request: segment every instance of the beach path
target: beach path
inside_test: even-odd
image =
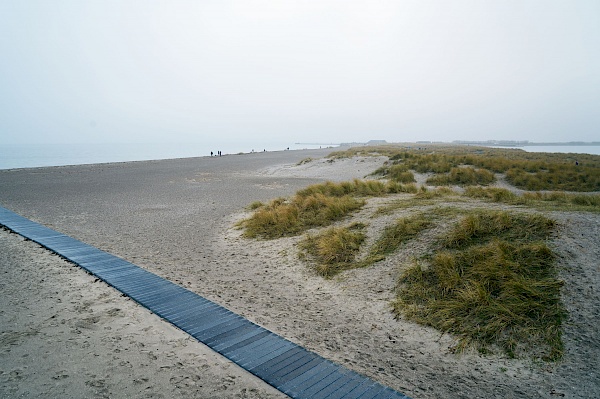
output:
[[[198,340],[284,393],[294,398],[336,397],[341,398],[375,397],[380,398],[407,398],[404,395],[359,374],[327,360],[276,334],[255,324],[219,305],[122,259],[68,236],[29,220],[7,209],[0,207],[0,224],[76,264]]]

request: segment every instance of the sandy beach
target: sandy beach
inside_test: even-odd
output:
[[[385,157],[323,161],[331,149],[256,153],[230,156],[0,171],[0,205],[47,226],[123,258],[202,295],[323,356],[415,398],[585,398],[600,397],[600,265],[600,215],[592,213],[550,213],[559,223],[559,235],[552,245],[559,257],[560,278],[564,280],[563,299],[571,317],[565,328],[566,357],[559,363],[542,363],[474,353],[451,354],[453,338],[426,327],[394,318],[389,307],[398,273],[394,257],[366,269],[350,270],[331,280],[322,279],[299,261],[295,247],[299,236],[269,242],[244,239],[234,224],[248,214],[245,207],[251,203],[289,195],[308,185],[328,180],[340,181],[363,177],[381,166]],[[120,397],[275,398],[283,395],[79,269],[18,236],[2,230],[0,238],[0,397]],[[366,216],[377,204],[370,202],[363,211]],[[296,163],[309,157],[315,160],[300,166]]]

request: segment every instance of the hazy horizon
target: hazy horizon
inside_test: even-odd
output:
[[[0,2],[0,135],[2,143],[103,143],[237,141],[244,140],[331,143],[383,140],[394,142],[473,140],[527,140],[535,142],[599,141],[600,133],[600,4],[597,0],[484,2],[427,0],[395,1],[182,1],[36,1]]]

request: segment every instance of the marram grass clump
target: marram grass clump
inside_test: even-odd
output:
[[[552,361],[558,360],[563,356],[562,324],[568,315],[560,299],[560,289],[563,283],[558,279],[554,264],[554,255],[543,239],[550,234],[554,222],[541,216],[512,214],[505,212],[481,212],[476,215],[465,217],[443,241],[442,248],[426,263],[416,263],[399,278],[397,298],[393,305],[397,316],[403,315],[407,318],[457,336],[459,340],[456,350],[460,351],[471,345],[484,353],[495,347],[499,347],[510,357],[526,354]]]
[[[250,217],[240,222],[239,226],[244,228],[244,236],[251,238],[261,238],[272,239],[281,237],[297,235],[311,228],[326,226],[347,216],[363,207],[365,203],[364,197],[382,196],[390,193],[413,192],[417,189],[414,185],[405,185],[395,182],[385,182],[370,180],[356,180],[338,183],[328,182],[309,186],[299,191],[291,199],[279,198],[272,201],[266,205],[259,203],[252,204],[250,208],[255,211]]]
[[[458,185],[462,186],[469,185],[487,185],[493,183],[495,180],[495,174],[485,169],[477,169],[470,167],[454,167],[446,174],[438,174],[426,180],[428,184],[445,186],[450,185]]]
[[[499,239],[514,242],[528,242],[546,240],[552,232],[555,226],[555,222],[539,214],[514,213],[503,211],[477,211],[463,218],[442,239],[443,247],[450,249],[463,249],[475,245],[485,243],[493,239]]]
[[[386,178],[399,183],[412,183],[416,182],[414,175],[411,171],[409,171],[407,166],[403,165],[395,164],[390,165],[385,165],[375,171],[372,175],[378,175],[382,177]]]
[[[308,235],[299,244],[303,256],[311,258],[316,272],[323,277],[330,277],[344,270],[356,267],[355,259],[360,250],[361,245],[365,239],[364,228],[365,224],[354,224],[347,227],[331,227],[316,234]]]
[[[600,156],[585,154],[529,153],[522,150],[464,146],[422,145],[410,148],[406,145],[397,146],[390,145],[386,146],[352,148],[343,152],[331,153],[331,157],[337,158],[364,155],[388,156],[393,166],[401,170],[414,171],[420,173],[448,174],[437,177],[429,183],[445,185],[452,184],[490,184],[472,180],[489,179],[493,173],[503,173],[510,184],[520,189],[532,191],[544,190],[553,191],[594,192],[600,191]],[[468,172],[455,170],[466,166],[487,170],[480,176],[467,176]],[[381,173],[393,167],[388,165],[379,172]],[[453,183],[449,180],[458,180],[460,183]],[[468,178],[471,182],[460,182]]]
[[[468,197],[494,202],[505,203],[511,205],[523,205],[540,209],[548,210],[571,211],[587,211],[596,212],[600,211],[600,195],[596,194],[555,192],[528,192],[518,195],[505,188],[470,186],[465,189],[464,195]]]
[[[487,200],[493,202],[498,202],[512,204],[518,204],[524,202],[518,195],[507,189],[503,188],[491,187],[470,186],[465,188],[464,195],[468,197],[479,199]]]
[[[325,226],[344,217],[364,206],[364,201],[347,195],[338,197],[326,196],[317,192],[309,195],[301,196],[297,195],[290,200],[280,199],[273,200],[267,205],[257,208],[251,216],[241,222],[240,226],[244,228],[244,236],[251,238],[262,238],[271,239],[299,234],[303,231],[314,227]]]
[[[306,158],[305,158],[299,161],[296,165],[298,166],[309,163],[313,161],[313,159],[314,158],[308,157]]]
[[[361,263],[361,266],[367,266],[382,260],[387,256],[393,253],[403,244],[414,238],[424,230],[430,227],[432,223],[432,218],[420,213],[412,216],[398,219],[395,223],[385,228],[380,236],[371,247],[367,256]]]
[[[363,180],[355,179],[352,181],[347,181],[338,183],[330,182],[330,181],[320,184],[311,185],[297,192],[296,197],[304,197],[316,194],[321,194],[330,197],[340,197],[349,195],[362,197],[375,196],[381,196],[394,191],[397,184],[383,182],[374,180]]]

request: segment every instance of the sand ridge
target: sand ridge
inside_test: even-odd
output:
[[[37,245],[5,230],[0,230],[0,262],[2,273],[0,304],[0,323],[3,327],[0,333],[0,397],[93,398],[159,398],[182,397],[212,398],[227,397],[277,398],[285,396],[181,331],[160,319],[96,278]]]

